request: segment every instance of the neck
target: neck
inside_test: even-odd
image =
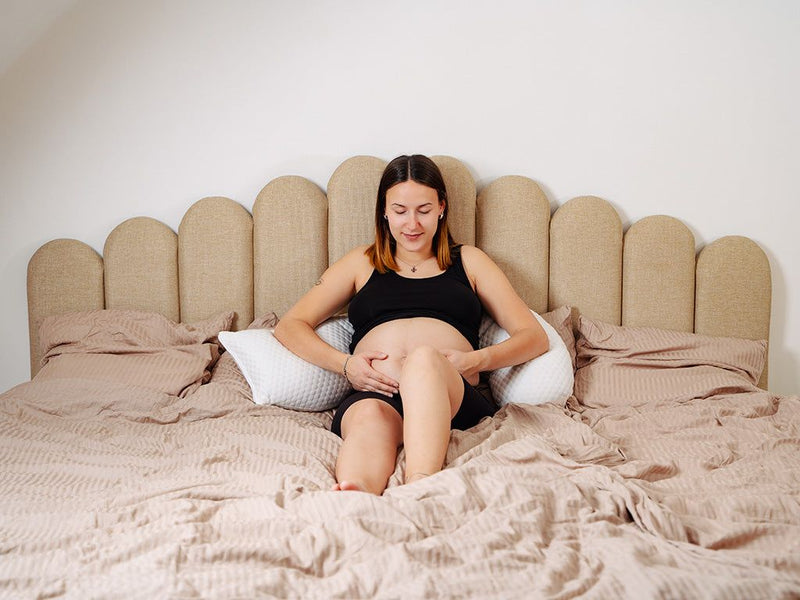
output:
[[[434,257],[432,254],[424,258],[417,257],[408,259],[400,257],[397,253],[395,257],[401,264],[409,268],[412,273],[416,273],[419,267],[420,267]]]
[[[434,257],[434,254],[431,252],[422,253],[424,252],[416,253],[405,253],[395,252],[395,258],[400,261],[405,263],[416,264],[426,261]]]
[[[398,257],[402,260],[413,261],[425,260],[436,255],[436,249],[433,243],[415,250],[411,250],[399,243],[395,243],[392,244],[393,256]]]

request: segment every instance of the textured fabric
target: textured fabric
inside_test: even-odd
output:
[[[555,329],[541,316],[534,312],[537,319],[546,332],[549,344],[549,350],[538,357],[516,366],[497,369],[489,374],[489,383],[495,400],[502,406],[508,404],[537,404],[550,403],[563,405],[572,394],[574,377],[572,360],[563,339]],[[497,344],[509,338],[509,334],[487,315],[481,327],[480,343],[481,347]]]
[[[174,321],[180,321],[180,310],[178,292],[178,237],[169,227],[153,219],[137,216],[120,224],[108,235],[103,251],[105,295],[106,300],[105,309],[128,309],[157,312]]]
[[[330,412],[308,413],[255,404],[217,376],[186,399],[105,382],[69,380],[26,383],[0,396],[0,502],[0,586],[13,597],[120,598],[566,598],[793,598],[800,587],[800,454],[800,399],[761,392],[730,394],[707,402],[681,398],[671,403],[592,409],[579,405],[507,406],[469,431],[452,431],[443,472],[408,485],[401,485],[406,456],[402,452],[383,496],[330,491],[340,440],[329,431]]]
[[[62,314],[90,310],[99,310],[104,308],[103,274],[103,259],[89,246],[76,240],[60,239],[48,242],[39,248],[30,259],[27,272],[28,311],[31,365],[31,377],[35,376],[41,367],[42,356],[40,334],[40,329],[45,318]]]
[[[665,216],[645,217],[631,226],[624,235],[623,268],[623,287],[622,324],[628,326],[643,326],[692,332],[694,325],[695,265],[695,239],[688,227],[676,219]]]
[[[538,184],[529,178],[518,176],[503,176],[489,183],[479,194],[477,200],[477,220],[476,245],[484,251],[501,267],[517,293],[530,308],[539,313],[547,312],[548,305],[550,203]]]
[[[271,310],[281,316],[310,289],[328,266],[328,201],[323,191],[313,182],[298,176],[285,176],[273,180],[262,189],[253,206],[253,232],[254,308],[257,315]],[[314,237],[314,243],[305,243],[310,231]]]
[[[697,261],[695,332],[707,335],[738,337],[757,340],[769,338],[772,291],[771,271],[768,258],[763,250],[752,240],[739,236],[727,236],[714,241],[702,250]],[[758,385],[764,389],[768,388],[768,369],[766,364]]]
[[[701,399],[725,393],[755,391],[766,357],[766,342],[731,338],[714,337],[654,328],[640,328],[617,326],[581,317],[577,339],[577,370],[575,378],[575,395],[582,404],[592,407],[623,405],[636,406],[643,403],[656,403],[684,398]]]
[[[185,214],[179,227],[179,275],[181,320],[185,322],[201,320],[224,310],[234,310],[236,314],[233,324],[235,330],[243,329],[253,318],[253,226],[252,217],[243,206],[227,198],[211,197],[197,201]]]
[[[249,329],[238,332],[222,332],[219,337],[224,347],[233,357],[252,390],[252,398],[255,403],[279,406],[304,411],[323,411],[334,407],[341,399],[350,386],[343,375],[326,370],[304,360],[287,349],[274,337],[272,329]],[[328,320],[316,328],[317,334],[327,343],[341,351],[347,353],[353,330],[345,317],[336,317]]]
[[[619,325],[621,316],[622,264],[623,228],[619,215],[609,203],[597,197],[581,197],[570,200],[557,209],[551,221],[550,238],[550,265],[549,308],[565,305],[576,306],[583,315]]]
[[[374,239],[374,225],[376,197],[381,176],[387,162],[379,158],[368,156],[357,156],[345,160],[332,174],[327,185],[328,215],[328,261],[331,265],[356,246],[373,243]]]
[[[543,319],[553,327],[561,338],[570,356],[574,371],[576,361],[576,352],[574,326],[574,309],[569,306],[562,306],[541,315]]]
[[[730,336],[752,339],[767,339],[769,332],[769,313],[772,285],[768,258],[762,249],[751,240],[740,236],[729,236],[716,240],[702,249],[697,262],[697,287],[696,332],[707,335]]]
[[[476,191],[476,185],[473,177],[469,169],[464,163],[453,157],[447,156],[431,156],[431,158],[439,168],[445,183],[447,192],[449,205],[448,225],[454,240],[460,244],[475,245]]]
[[[172,395],[187,395],[210,377],[211,369],[219,356],[216,338],[219,331],[230,327],[234,313],[223,313],[203,322],[192,324],[177,324],[156,313],[124,310],[100,310],[49,317],[43,321],[41,332],[43,367],[35,377],[37,381],[68,379],[89,379],[147,388]]]

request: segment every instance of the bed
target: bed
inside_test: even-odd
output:
[[[328,431],[332,412],[254,403],[254,385],[220,340],[221,332],[266,331],[349,247],[371,240],[375,192],[385,160],[361,155],[342,162],[324,189],[297,175],[270,180],[249,209],[228,198],[206,197],[189,208],[176,231],[148,217],[134,217],[110,231],[101,255],[81,241],[60,239],[45,243],[29,260],[28,287],[32,379],[0,395],[0,596],[29,598],[431,598],[800,598],[800,398],[768,392],[768,345],[771,297],[770,266],[760,246],[741,235],[717,239],[698,250],[689,226],[673,216],[649,216],[625,228],[614,206],[600,198],[585,195],[554,208],[535,181],[521,176],[501,176],[478,190],[468,167],[454,157],[433,157],[446,176],[455,239],[480,246],[500,264],[531,309],[552,325],[569,354],[570,389],[566,398],[538,403],[511,401],[471,430],[453,432],[443,472],[409,485],[402,485],[403,454],[383,496],[330,491],[339,439]],[[276,379],[293,384],[291,368]]]

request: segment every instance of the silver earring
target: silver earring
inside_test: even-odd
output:
[[[383,216],[384,219],[388,221],[388,217],[385,213]]]
[[[440,213],[439,218],[439,220],[442,220],[443,218],[443,213]]]

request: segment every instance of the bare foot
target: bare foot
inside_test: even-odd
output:
[[[333,492],[334,491],[359,491],[364,492],[363,488],[355,482],[347,481],[342,481],[337,483],[331,488]]]

